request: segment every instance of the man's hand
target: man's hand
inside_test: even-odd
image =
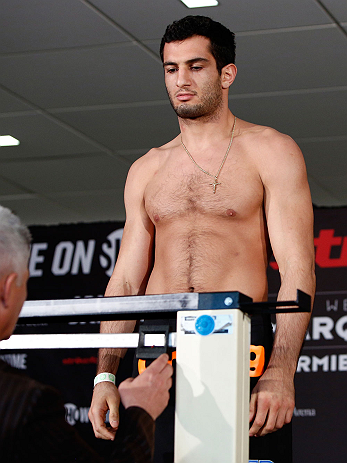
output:
[[[169,358],[167,354],[162,354],[140,375],[134,379],[129,377],[119,385],[119,393],[123,404],[125,408],[136,406],[142,408],[149,413],[154,420],[161,414],[168,404],[169,398],[169,390],[172,384],[173,367],[168,362]]]
[[[110,382],[100,382],[95,386],[93,394],[92,403],[88,415],[93,427],[94,433],[97,438],[108,440],[114,440],[116,431],[117,431],[119,424],[119,411],[120,395],[115,385]],[[110,411],[109,420],[111,427],[107,427],[105,423],[106,415],[108,410]]]
[[[257,384],[252,391],[250,403],[250,414],[249,421],[253,422],[249,432],[249,436],[263,436],[282,428],[286,424],[290,423],[293,414],[295,403],[294,398],[295,394],[293,380],[290,376],[285,376],[282,369],[278,368],[268,368],[259,380]]]

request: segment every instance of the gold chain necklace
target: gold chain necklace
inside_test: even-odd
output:
[[[214,182],[210,184],[213,188],[213,193],[216,193],[216,189],[217,185],[221,185],[221,184],[218,180],[219,175],[223,167],[228,155],[233,141],[236,122],[236,117],[235,115],[234,123],[232,128],[232,132],[230,141],[228,147],[221,164],[216,175],[214,175],[205,170],[199,165],[197,163],[192,156],[184,144],[182,138],[182,134],[181,137],[181,143],[184,149],[194,164],[204,173],[208,175],[214,179]]]

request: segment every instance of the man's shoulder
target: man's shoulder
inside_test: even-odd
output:
[[[280,147],[282,151],[285,150],[297,150],[298,146],[292,137],[277,130],[273,128],[269,127],[263,127],[261,134],[262,140],[265,145],[276,152]]]
[[[263,165],[267,162],[286,162],[286,159],[293,158],[302,158],[302,154],[297,144],[290,136],[270,127],[246,123],[244,129],[241,133],[246,150],[255,161],[259,161]]]
[[[280,132],[277,130],[268,126],[266,126],[245,122],[241,127],[241,134],[244,139],[249,143],[255,143],[260,147],[264,146],[268,148],[271,147],[275,148],[278,144],[283,145],[297,145],[294,141],[290,136]]]
[[[11,366],[2,360],[0,360],[0,391],[4,392],[5,389],[11,391],[12,395],[16,390],[19,394],[24,391],[36,391],[40,390],[42,391],[46,389],[53,390],[50,386],[45,385],[27,376],[24,372],[17,369]]]
[[[51,405],[60,399],[59,393],[53,388],[43,384],[29,377],[20,371],[0,360],[0,408],[4,414],[10,421],[14,428],[23,424],[34,411],[38,402],[45,398],[45,406],[42,408],[47,409],[47,405]],[[7,432],[5,428],[2,430]],[[3,417],[6,422],[5,416]]]
[[[24,372],[13,367],[3,360],[0,360],[0,386],[1,388],[2,384],[7,384],[10,382],[17,382],[21,384],[28,384],[35,383],[32,379],[27,376]]]
[[[136,160],[132,165],[129,172],[134,174],[142,172],[143,173],[145,172],[149,174],[153,171],[157,170],[160,165],[165,161],[175,147],[179,145],[178,138],[177,136],[176,138],[161,146],[152,148],[145,154]]]
[[[179,138],[177,135],[177,137],[162,145],[158,147],[155,147],[149,150],[146,154],[141,157],[136,161],[149,162],[157,161],[162,158],[169,155],[172,150],[178,146],[180,146]]]
[[[134,162],[131,166],[128,173],[125,190],[125,197],[128,199],[133,197],[136,198],[143,198],[144,192],[147,186],[168,158],[172,149],[173,149],[175,145],[174,140],[164,145],[156,148],[153,148]]]

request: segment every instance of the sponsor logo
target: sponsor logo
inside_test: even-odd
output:
[[[315,299],[315,308],[313,313],[320,312],[321,315],[312,317],[306,336],[303,351],[298,361],[297,370],[298,373],[336,372],[343,372],[347,371],[347,348],[346,344],[347,338],[347,302],[346,295],[347,291],[341,291],[340,294],[318,294]],[[328,351],[321,351],[323,349]]]
[[[315,257],[317,266],[324,268],[336,268],[347,267],[347,236],[344,237],[340,236],[335,236],[335,229],[323,229],[319,231],[319,235],[314,239],[314,243],[316,250],[316,257]],[[272,261],[269,266],[275,270],[278,270],[278,266],[276,262]]]
[[[57,244],[52,252],[48,252],[49,243],[32,243],[29,264],[30,277],[42,277],[47,268],[47,264],[46,260],[48,255],[53,255],[52,260],[49,264],[51,273],[56,276],[63,276],[69,274],[74,275],[81,274],[90,275],[93,263],[97,262],[105,271],[108,276],[112,274],[118,254],[123,233],[123,228],[114,231],[107,236],[105,242],[101,244],[101,253],[95,257],[96,249],[100,249],[96,246],[96,240],[92,239],[86,240],[77,240],[76,242],[68,241],[62,241]]]
[[[15,368],[23,370],[27,369],[27,363],[26,365],[27,358],[27,354],[6,354],[4,355],[0,355],[0,357],[2,360],[10,365]]]
[[[103,268],[107,268],[105,273],[109,276],[111,276],[115,265],[117,255],[118,255],[120,244],[122,237],[123,233],[123,229],[118,229],[113,232],[106,237],[108,241],[102,244],[102,250],[106,255],[109,259],[109,262],[104,255],[99,255],[100,264]]]
[[[347,237],[342,237],[334,236],[335,231],[332,229],[324,229],[320,231],[318,237],[314,239],[314,243],[316,247],[316,261],[317,265],[323,268],[340,267],[347,267]],[[335,247],[339,248],[340,253],[339,257],[331,257],[332,252],[332,248],[337,248]]]
[[[316,414],[316,409],[300,409],[294,408],[294,416],[297,417],[315,417],[317,413]]]
[[[73,358],[66,358],[62,359],[63,366],[64,365],[80,365],[93,364],[97,364],[97,357],[93,356],[86,358],[77,357]]]
[[[326,355],[322,357],[319,357],[315,355],[301,355],[298,362],[297,369],[297,373],[313,373],[321,371],[328,372],[347,371],[347,354],[333,354],[329,355]]]
[[[73,426],[77,423],[88,423],[89,421],[88,415],[89,409],[89,407],[78,407],[74,404],[70,403],[67,403],[63,406],[65,406],[65,418],[66,422],[72,426]]]
[[[326,316],[322,316],[312,317],[311,324],[308,332],[306,336],[306,341],[330,340],[334,340],[336,338],[340,338],[347,342],[347,314],[335,320],[331,317]]]

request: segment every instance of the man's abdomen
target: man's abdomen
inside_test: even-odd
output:
[[[155,264],[148,282],[146,293],[150,294],[191,292],[240,291],[256,300],[265,300],[267,296],[267,284],[266,273],[267,261],[264,257],[265,253],[260,239],[256,242],[243,241],[238,243],[238,239],[233,240],[216,232],[210,232],[205,230],[205,232],[193,233],[178,237],[173,236],[160,240],[156,240]]]

